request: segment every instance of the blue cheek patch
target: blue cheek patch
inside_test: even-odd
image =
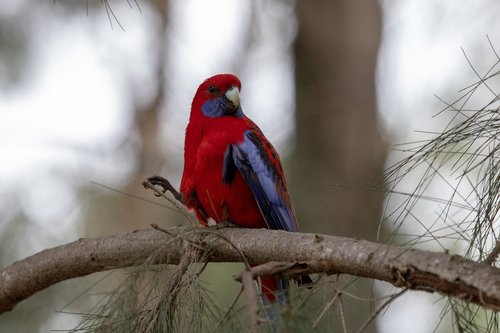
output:
[[[205,116],[213,118],[217,117],[221,117],[225,115],[225,111],[228,107],[225,102],[223,98],[217,98],[215,99],[207,100],[201,107],[202,111]]]
[[[203,114],[208,117],[213,118],[220,117],[228,115],[227,112],[233,108],[233,106],[229,100],[223,97],[208,100],[202,105],[201,109]],[[238,106],[235,113],[231,114],[232,115],[240,118],[244,116],[241,106]]]

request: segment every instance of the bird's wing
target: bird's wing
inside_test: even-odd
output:
[[[240,172],[251,190],[260,210],[269,229],[274,229],[290,231],[298,231],[297,221],[291,204],[287,190],[283,172],[279,158],[274,148],[264,136],[256,124],[244,133],[244,138],[243,142],[231,145],[227,148],[224,159],[223,181],[230,184],[237,169]]]

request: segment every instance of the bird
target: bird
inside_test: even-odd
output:
[[[218,224],[228,222],[244,228],[263,228],[293,232],[298,232],[298,222],[288,194],[285,177],[278,153],[256,124],[244,114],[240,101],[241,83],[237,76],[230,74],[218,74],[207,79],[200,84],[194,96],[185,136],[184,159],[184,168],[180,188],[180,192],[183,202],[189,209],[194,210],[201,224],[206,226],[211,219]],[[284,294],[288,286],[288,281],[278,277],[261,277],[263,293],[270,304],[277,299],[276,293],[281,289]]]

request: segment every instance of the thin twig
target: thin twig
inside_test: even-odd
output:
[[[273,276],[281,273],[291,268],[295,263],[283,262],[276,262],[272,261],[256,266],[252,267],[248,270],[246,269],[236,276],[234,278],[236,281],[241,282],[243,273],[249,271],[253,280],[258,277],[269,276]]]
[[[240,254],[241,260],[245,265],[246,269],[251,270],[252,268],[248,260],[245,255],[233,242],[223,235],[217,231],[221,229],[216,230],[212,230],[207,228],[203,228],[199,226],[194,229],[182,234],[174,234],[166,229],[159,226],[153,223],[151,227],[168,235],[177,239],[181,239],[188,242],[196,247],[206,250],[208,253],[211,249],[207,249],[207,244],[201,244],[202,242],[198,242],[190,240],[184,239],[188,236],[192,234],[209,234],[221,239],[226,242],[236,251]]]
[[[164,192],[160,190],[148,180],[143,181],[143,187],[153,190],[156,195],[164,198],[173,204],[188,220],[192,226],[199,226],[198,220],[195,214],[190,210],[181,202],[175,198],[174,194],[170,192]]]
[[[393,295],[385,302],[371,314],[371,315],[359,329],[356,333],[361,333],[379,314],[382,310],[383,310],[396,299],[408,291],[408,289],[404,289],[399,292]]]
[[[482,262],[482,263],[490,265],[494,263],[497,259],[500,254],[500,241],[497,241],[494,247],[488,255]]]
[[[242,273],[242,282],[246,300],[251,323],[250,330],[253,333],[259,333],[259,325],[260,321],[258,317],[258,302],[257,295],[255,287],[255,283],[251,273],[248,269]]]
[[[242,286],[236,297],[234,299],[230,305],[228,309],[222,317],[218,323],[215,327],[211,332],[212,333],[216,333],[219,328],[227,319],[229,317],[230,313],[233,309],[243,292],[244,291],[244,287]]]
[[[259,265],[249,268],[253,278],[261,277],[274,276],[279,274],[290,279],[297,279],[307,274],[306,272],[310,271],[312,269],[319,271],[322,271],[321,267],[325,264],[318,260],[313,261],[303,262],[284,262],[270,261],[263,264]],[[241,273],[234,277],[235,281],[241,282]]]
[[[335,290],[337,290],[333,297],[324,308],[318,317],[313,324],[312,329],[315,329],[324,315],[325,315],[328,310],[333,304],[340,293],[340,292],[341,291],[334,287]],[[336,280],[333,282],[335,286],[338,283],[340,276],[339,274],[336,275]]]
[[[338,300],[339,298],[339,309],[341,320],[343,331],[344,333],[348,333],[347,324],[345,318],[344,307],[342,299],[342,293],[339,293]]]
[[[329,309],[334,303],[340,293],[341,292],[336,292],[334,296],[332,298],[324,308],[313,324],[311,329],[315,329],[319,323],[320,321]]]

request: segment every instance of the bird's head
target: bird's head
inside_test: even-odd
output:
[[[205,117],[214,118],[227,116],[242,117],[244,116],[240,104],[240,98],[239,94],[241,89],[241,82],[235,75],[229,74],[218,74],[207,79],[200,85],[193,99],[192,106],[191,117],[200,115]]]

